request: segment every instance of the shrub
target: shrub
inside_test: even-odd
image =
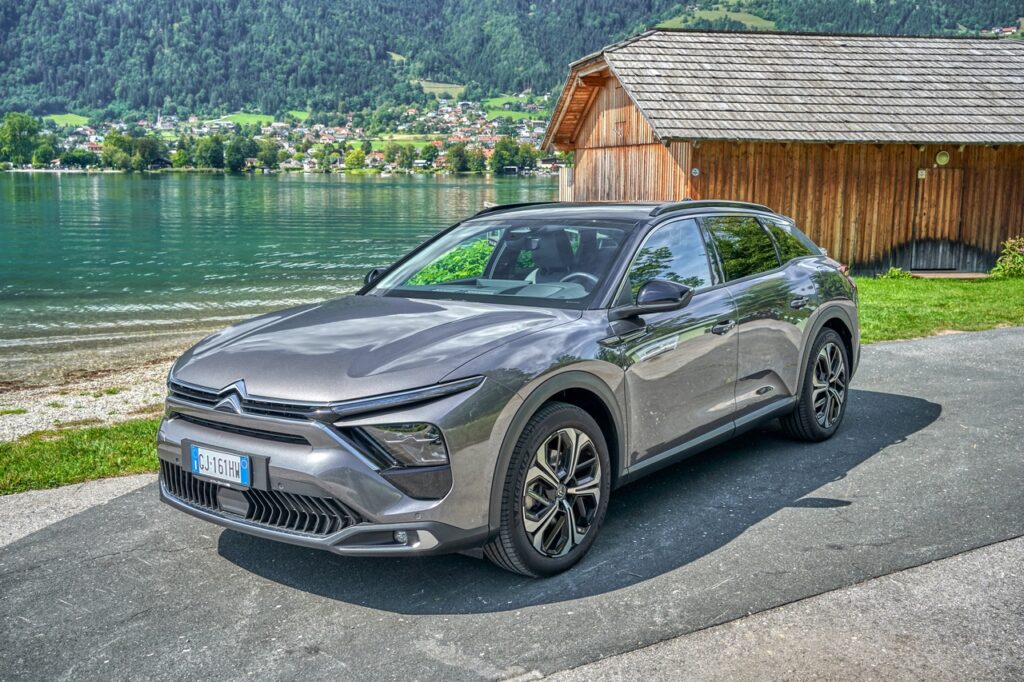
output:
[[[877,276],[878,279],[891,280],[900,280],[913,278],[913,274],[898,267],[890,267],[888,271]]]
[[[1016,237],[1008,240],[1003,243],[1003,250],[991,272],[991,276],[999,278],[1004,277],[1024,277],[1024,237]]]

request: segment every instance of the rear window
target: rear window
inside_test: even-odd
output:
[[[820,248],[801,231],[795,225],[792,221],[779,218],[760,218],[761,222],[770,232],[778,249],[781,260],[784,263],[794,258],[821,254]]]

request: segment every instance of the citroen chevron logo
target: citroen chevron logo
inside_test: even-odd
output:
[[[218,392],[219,395],[223,395],[234,391],[243,399],[249,399],[244,380],[239,380],[225,387]]]
[[[237,394],[233,393],[218,402],[215,406],[213,410],[224,412],[232,412],[236,414],[242,414],[242,409],[241,402]]]
[[[218,391],[218,396],[224,396],[214,407],[214,411],[231,412],[242,415],[243,411],[241,401],[248,398],[244,380],[240,380]]]

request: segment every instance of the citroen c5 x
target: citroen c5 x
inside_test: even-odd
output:
[[[831,437],[844,421],[850,381],[860,356],[856,285],[790,220],[760,205],[687,200],[669,204],[533,204],[489,208],[439,234],[384,270],[372,270],[356,294],[260,316],[207,337],[174,362],[158,441],[161,498],[168,504],[207,521],[261,537],[353,556],[400,556],[476,550],[503,568],[530,576],[554,575],[580,561],[599,533],[613,489],[774,418],[796,439],[816,442]]]

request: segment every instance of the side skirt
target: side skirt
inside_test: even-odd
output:
[[[619,481],[620,485],[633,481],[655,471],[679,462],[732,438],[764,422],[791,412],[797,403],[797,397],[793,396],[774,401],[770,404],[742,416],[731,422],[638,463],[624,471]]]

